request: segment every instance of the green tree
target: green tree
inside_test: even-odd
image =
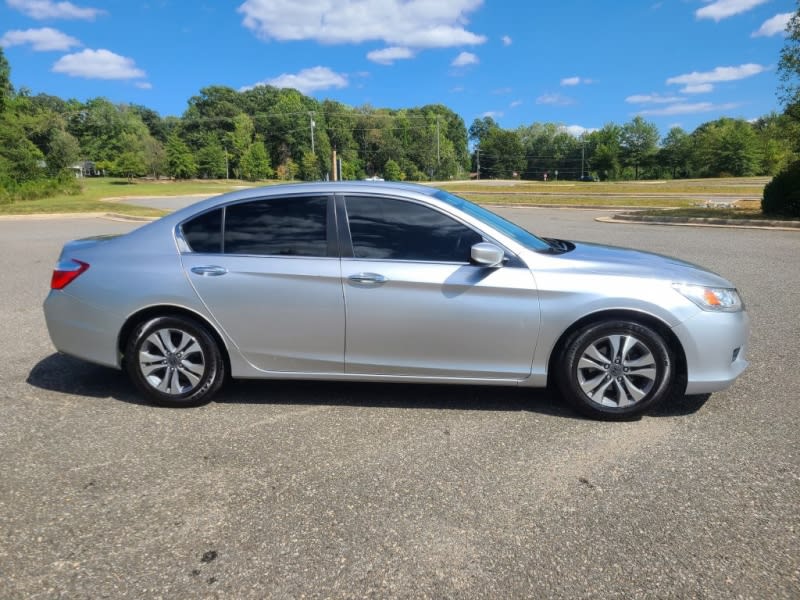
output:
[[[2,47],[0,47],[0,114],[4,111],[13,94],[13,88],[10,79],[10,66],[5,57]]]
[[[800,121],[795,121],[787,114],[778,114],[774,112],[756,120],[752,125],[758,137],[761,148],[761,158],[759,173],[765,175],[775,175],[790,164],[795,159],[794,148],[796,143],[800,136]]]
[[[194,177],[197,171],[197,166],[189,148],[174,132],[168,139],[166,149],[167,169],[167,173],[171,176],[177,179],[188,179]]]
[[[778,69],[781,82],[779,94],[783,103],[788,107],[793,107],[792,113],[795,119],[800,118],[800,0],[797,2],[798,8],[788,23],[786,28],[787,34],[786,40],[780,54]]]
[[[47,166],[50,173],[55,175],[61,172],[66,168],[75,164],[81,158],[81,149],[78,140],[73,136],[62,129],[56,129],[51,136],[49,142],[46,157]]]
[[[715,121],[704,123],[692,133],[694,147],[693,160],[695,173],[705,177],[726,176],[747,176],[757,174],[761,157],[758,137],[750,123],[741,119],[722,118]]]
[[[147,136],[143,141],[143,154],[144,160],[147,170],[154,178],[158,179],[165,171],[167,167],[167,162],[165,149],[161,141],[151,136]]]
[[[398,163],[392,159],[389,159],[384,165],[383,171],[383,175],[384,179],[391,181],[401,181],[406,178]]]
[[[227,141],[226,145],[230,150],[230,159],[233,171],[237,177],[245,177],[241,172],[241,162],[245,154],[251,146],[254,140],[255,130],[253,121],[251,117],[244,113],[239,113],[233,119],[233,131],[227,134]]]
[[[563,125],[555,123],[535,123],[527,127],[520,127],[517,131],[523,144],[527,159],[524,177],[532,179],[542,179],[545,172],[553,175],[557,170],[561,179],[577,179],[582,175],[581,170],[582,157],[581,152],[583,140],[579,140],[569,132]]]
[[[114,175],[126,177],[129,180],[144,175],[147,171],[147,166],[145,162],[143,153],[140,151],[129,151],[121,153],[114,162],[112,171]]]
[[[205,178],[223,178],[227,176],[227,164],[225,151],[216,136],[212,134],[206,134],[203,146],[196,152],[196,161],[199,176]]]
[[[300,163],[300,172],[301,178],[305,181],[318,181],[320,178],[319,166],[317,156],[309,150],[304,152]]]
[[[499,126],[495,120],[490,116],[484,116],[483,118],[474,120],[469,129],[468,134],[469,140],[479,144],[490,130],[499,129]]]
[[[291,181],[295,179],[299,170],[298,166],[291,158],[287,158],[284,162],[280,164],[276,170],[276,174],[279,179],[286,181]]]
[[[659,139],[659,133],[656,125],[646,121],[640,116],[636,116],[633,120],[623,125],[620,134],[620,143],[623,161],[626,165],[634,168],[635,174],[635,179],[639,179],[640,166],[647,165],[656,153]]]
[[[517,132],[498,128],[489,130],[484,136],[479,148],[481,153],[481,172],[489,178],[509,178],[516,177],[525,167],[525,150]]]
[[[241,174],[242,178],[252,181],[268,178],[272,176],[272,170],[269,163],[269,159],[264,144],[260,140],[252,143],[242,157],[241,162]]]
[[[591,159],[592,168],[597,172],[600,179],[604,181],[616,178],[620,166],[616,150],[602,143],[596,147]]]
[[[613,123],[607,123],[601,129],[592,132],[586,137],[587,145],[587,157],[594,171],[596,171],[602,180],[616,179],[619,175],[620,165],[620,147],[621,127]]]
[[[691,141],[689,134],[679,127],[672,127],[664,139],[660,155],[660,163],[665,167],[669,169],[673,178],[689,176],[692,150]]]

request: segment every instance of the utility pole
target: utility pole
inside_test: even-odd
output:
[[[314,137],[315,122],[313,116],[313,112],[309,112],[310,123],[311,141],[311,147],[312,153],[315,153],[315,135]]]
[[[585,172],[584,166],[585,158],[585,140],[586,139],[582,140],[582,152],[581,173],[581,180],[584,176]]]
[[[480,147],[478,146],[476,150],[477,168],[476,179],[480,181]]]
[[[440,163],[440,132],[439,121],[439,117],[437,114],[436,121],[436,137],[437,159],[437,167]]]

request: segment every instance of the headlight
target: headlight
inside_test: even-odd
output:
[[[743,303],[736,289],[732,288],[719,288],[697,285],[678,283],[674,283],[673,288],[701,308],[708,311],[731,312],[737,312],[743,310]]]

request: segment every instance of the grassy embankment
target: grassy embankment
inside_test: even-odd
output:
[[[491,180],[442,182],[435,184],[473,201],[484,204],[559,206],[625,207],[646,209],[671,208],[670,216],[711,216],[733,218],[760,218],[760,200],[767,178],[732,178],[721,179],[626,182],[561,182],[501,181]],[[21,201],[0,205],[0,215],[18,214],[96,212],[110,212],[143,216],[158,216],[165,212],[124,203],[125,197],[158,197],[200,194],[214,195],[252,184],[231,180],[179,181],[138,181],[131,183],[123,179],[105,178],[88,178],[81,181],[82,191],[79,195],[63,195],[37,200]],[[736,208],[705,208],[706,204],[714,205],[718,201],[736,199]]]
[[[165,211],[131,205],[124,202],[125,197],[157,197],[201,194],[208,195],[220,194],[248,184],[244,182],[232,180],[186,181],[136,181],[131,183],[123,179],[109,178],[88,178],[81,180],[82,193],[75,195],[60,195],[34,200],[22,200],[0,205],[0,215],[8,215],[110,212],[129,215],[144,216],[161,216]]]
[[[604,207],[623,207],[636,209],[639,215],[700,218],[741,219],[773,219],[762,214],[760,202],[764,187],[770,179],[765,177],[626,182],[540,182],[514,181],[448,182],[440,186],[469,199],[484,204],[523,205],[558,205]]]

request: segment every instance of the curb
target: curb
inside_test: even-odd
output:
[[[111,220],[131,222],[151,222],[161,217],[152,217],[109,212],[80,212],[78,213],[43,213],[8,215],[0,215],[0,221],[32,220],[67,219],[105,218]]]
[[[678,226],[713,227],[748,229],[763,229],[789,231],[800,231],[800,221],[767,220],[753,219],[730,219],[707,217],[677,217],[642,215],[620,213],[609,217],[597,217],[595,221],[607,223]]]

